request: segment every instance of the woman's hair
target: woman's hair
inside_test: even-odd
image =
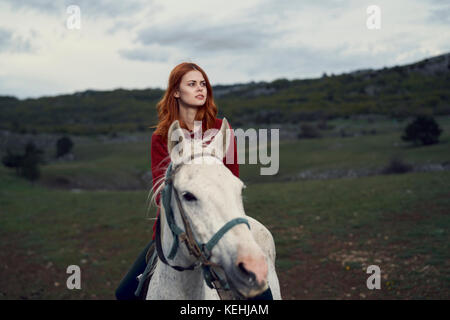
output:
[[[214,102],[212,88],[208,78],[204,70],[194,63],[183,62],[175,67],[170,74],[167,89],[162,99],[158,102],[157,106],[158,118],[159,120],[154,133],[162,135],[163,141],[167,141],[168,130],[172,122],[179,119],[181,127],[187,129],[187,127],[183,120],[179,116],[179,109],[174,93],[179,87],[182,77],[188,72],[194,70],[201,72],[205,80],[207,89],[207,97],[204,105],[198,108],[195,120],[202,121],[203,123],[204,131],[213,128],[215,123],[215,119],[218,111]]]

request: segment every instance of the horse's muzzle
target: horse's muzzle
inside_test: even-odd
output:
[[[267,290],[268,286],[267,278],[268,268],[264,254],[260,257],[253,255],[247,255],[249,256],[240,257],[235,265],[227,273],[231,286],[241,295],[246,298],[250,298],[258,295]]]

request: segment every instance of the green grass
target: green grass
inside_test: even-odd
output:
[[[434,254],[447,256],[448,246],[448,229],[450,225],[449,215],[440,215],[429,208],[419,209],[425,204],[432,204],[441,208],[450,207],[447,198],[450,194],[450,171],[441,173],[415,173],[400,175],[366,177],[357,179],[339,179],[323,181],[310,181],[286,183],[271,183],[254,185],[244,191],[246,214],[257,217],[266,225],[270,227],[276,236],[278,257],[288,259],[296,247],[294,241],[290,240],[299,231],[291,226],[303,225],[301,240],[305,242],[313,241],[314,236],[326,234],[342,240],[346,239],[349,233],[357,234],[360,240],[364,241],[374,237],[379,233],[391,236],[391,241],[407,240],[421,243],[425,237],[433,243],[439,243],[443,245],[439,251],[433,244],[421,250],[428,252],[433,250]],[[412,210],[419,210],[425,221],[400,221],[395,230],[386,230],[385,223],[390,226],[397,219],[397,215]],[[278,233],[281,228],[284,232]]]
[[[445,129],[440,138],[441,143],[435,145],[413,148],[410,143],[403,142],[401,139],[402,131],[391,131],[381,134],[342,138],[338,137],[327,137],[315,139],[305,139],[294,141],[281,141],[279,150],[280,158],[279,171],[276,176],[263,176],[259,174],[262,166],[249,164],[241,165],[241,171],[242,179],[257,183],[264,182],[272,182],[278,180],[286,180],[291,176],[306,170],[312,170],[316,172],[321,172],[326,170],[341,169],[378,168],[386,166],[393,155],[398,157],[411,164],[440,163],[450,160],[450,123],[446,118],[438,122]],[[245,155],[248,163],[248,149]],[[347,121],[348,126],[353,125]]]

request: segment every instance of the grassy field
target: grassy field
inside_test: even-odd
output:
[[[277,266],[283,298],[292,299],[449,299],[450,275],[449,227],[450,223],[450,171],[426,172],[320,180],[288,180],[303,170],[323,172],[327,170],[384,167],[395,154],[410,164],[445,163],[450,161],[450,120],[445,118],[438,120],[444,131],[439,145],[413,148],[400,140],[400,125],[386,120],[369,124],[378,130],[377,135],[362,135],[344,138],[329,136],[319,139],[280,141],[280,170],[277,176],[259,176],[259,165],[241,165],[241,178],[249,186],[244,192],[244,205],[247,213],[263,222],[273,233],[277,248]],[[150,143],[102,143],[94,142],[75,146],[75,161],[49,164],[42,167],[41,182],[32,185],[4,167],[0,167],[0,299],[113,299],[115,287],[150,238],[155,208],[148,209],[148,189],[139,179],[150,167]],[[73,264],[81,266],[82,290],[67,290],[66,285],[66,267]],[[366,285],[368,265],[379,265],[383,282],[380,290],[368,290]],[[341,119],[333,124],[355,132],[364,127],[364,123]]]

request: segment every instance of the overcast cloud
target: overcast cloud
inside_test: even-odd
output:
[[[360,0],[293,1],[281,0],[231,0],[227,1],[129,0],[125,1],[51,0],[0,0],[0,95],[12,95],[22,98],[62,94],[89,89],[108,90],[119,88],[129,89],[154,87],[165,88],[169,73],[176,64],[185,61],[196,62],[205,69],[213,85],[255,81],[271,81],[278,78],[299,79],[320,77],[324,72],[338,74],[356,70],[406,64],[450,51],[450,2],[434,0],[385,0],[365,2]],[[381,30],[368,30],[366,8],[374,3],[381,8]],[[78,5],[81,11],[81,29],[68,29],[66,23],[69,16],[66,10],[69,5]]]

